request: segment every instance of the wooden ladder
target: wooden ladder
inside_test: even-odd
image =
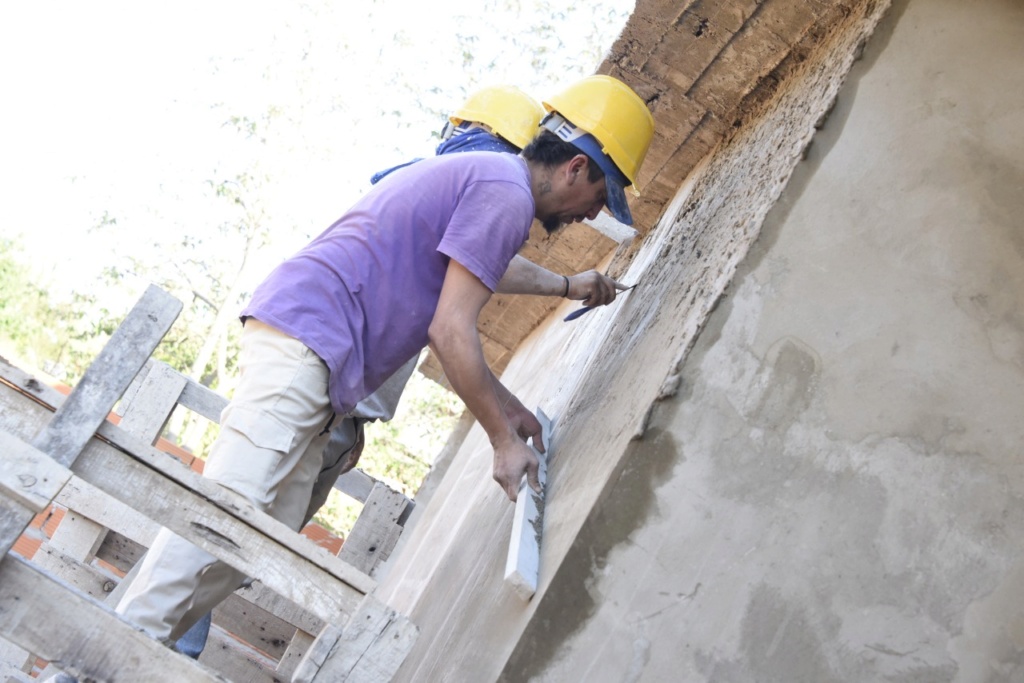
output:
[[[337,486],[364,503],[363,510],[337,557],[258,510],[241,497],[205,479],[154,446],[174,408],[180,404],[216,422],[227,400],[150,357],[181,309],[181,303],[155,286],[149,288],[68,397],[0,359],[0,644],[0,680],[33,680],[27,674],[36,656],[80,678],[159,681],[389,681],[415,642],[417,630],[409,620],[375,599],[373,573],[394,547],[411,504],[405,497],[356,469],[340,478]],[[131,570],[161,525],[257,580],[251,588],[241,589],[214,611],[215,628],[199,663],[172,651],[114,614],[109,603],[117,602],[119,573]],[[36,515],[52,508],[66,511],[54,534],[28,562],[8,551]],[[120,398],[121,421],[116,425],[106,419]]]

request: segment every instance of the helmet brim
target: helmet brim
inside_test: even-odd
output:
[[[626,225],[632,225],[633,221],[630,209],[625,194],[625,188],[631,184],[618,168],[609,156],[602,151],[600,144],[591,134],[585,134],[574,139],[570,142],[583,152],[603,171],[606,185],[606,199],[605,204],[615,219]]]

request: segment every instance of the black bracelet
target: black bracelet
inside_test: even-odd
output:
[[[563,275],[563,277],[565,281],[565,290],[562,296],[562,298],[566,298],[568,297],[569,289],[569,281],[568,277]]]

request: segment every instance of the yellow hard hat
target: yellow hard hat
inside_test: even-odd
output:
[[[514,86],[490,86],[482,89],[470,95],[465,102],[449,119],[452,124],[457,127],[466,122],[482,123],[489,127],[493,133],[501,136],[521,149],[531,141],[538,131],[540,121],[545,112],[539,103],[526,93]]]
[[[592,135],[601,144],[601,152],[610,157],[615,165],[628,180],[628,184],[635,186],[638,172],[652,140],[654,129],[654,119],[643,100],[625,83],[607,75],[593,75],[579,81],[543,103],[546,111],[558,113],[572,124]]]

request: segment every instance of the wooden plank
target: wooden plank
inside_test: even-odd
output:
[[[280,594],[307,607],[325,621],[336,620],[340,613],[351,613],[364,593],[373,588],[372,580],[348,567],[329,572],[324,567],[326,558],[342,563],[314,543],[256,509],[245,499],[187,471],[195,493],[134,460],[97,444],[86,448],[73,467],[78,475],[151,519],[160,520],[171,531],[249,576],[255,577]],[[167,456],[156,451],[155,456],[162,461]]]
[[[12,499],[0,495],[0,562],[31,522],[35,514],[33,510]]]
[[[6,384],[19,392],[32,397],[39,401],[41,405],[48,406],[52,412],[54,407],[62,404],[66,397],[54,388],[38,380],[30,374],[11,364],[4,358],[0,356],[0,382]]]
[[[291,680],[300,662],[314,642],[314,638],[311,634],[301,630],[296,630],[290,642],[286,651],[279,661],[276,670],[279,677],[285,680]]]
[[[381,482],[377,482],[366,500],[363,509],[341,549],[339,557],[369,575],[375,567],[389,556],[397,541],[402,529],[398,523],[409,501],[404,495],[391,489]]]
[[[151,285],[115,331],[111,338],[46,426],[32,441],[33,446],[49,455],[59,463],[66,466],[73,462],[81,450],[108,416],[112,408],[170,328],[182,307],[181,302],[157,287]]]
[[[219,508],[202,497],[184,491],[170,492],[175,486],[153,471],[99,442],[94,441],[85,450],[74,467],[87,470],[93,484],[101,483],[113,495],[124,493],[133,505],[152,516],[175,516],[175,531],[250,575],[261,578],[268,587],[282,594],[291,603],[303,604],[314,616],[304,616],[304,608],[293,607],[293,619],[309,630],[319,621],[339,621],[358,606],[365,589],[372,589],[372,581],[314,544],[269,518],[263,524],[271,534],[268,538],[237,519],[224,515],[220,508],[234,506],[236,513],[247,513],[255,519],[262,515],[239,497],[234,496],[208,481],[199,480],[200,488],[208,488],[208,498],[219,499]],[[274,540],[291,536],[290,543],[318,561],[312,562],[297,555]],[[358,577],[358,588],[339,581],[338,573],[343,577]],[[152,458],[162,463],[171,459],[153,448]],[[335,564],[333,576],[316,564]],[[174,461],[173,466],[193,478],[199,478]],[[195,515],[181,514],[182,508],[196,511]],[[0,398],[9,397],[12,392],[0,392]],[[0,411],[6,416],[11,411]]]
[[[148,548],[160,529],[160,525],[78,476],[73,476],[55,499],[57,503],[68,508],[104,527]]]
[[[106,562],[121,572],[126,573],[131,570],[146,552],[146,547],[116,532],[109,530],[96,554],[96,559]]]
[[[357,500],[365,503],[377,481],[377,480],[358,469],[354,469],[343,474],[335,481],[334,488]]]
[[[276,661],[283,656],[297,628],[248,600],[244,588],[229,596],[213,610],[213,624],[227,631],[235,637],[257,649]]]
[[[27,650],[9,641],[5,638],[0,638],[0,662],[5,664],[17,671],[27,673],[31,671],[35,659]]]
[[[123,399],[126,408],[135,398],[141,389],[147,373],[159,367],[161,372],[169,371],[179,375],[185,381],[177,401],[178,404],[214,422],[219,422],[220,414],[227,405],[228,400],[216,392],[183,375],[161,361],[150,359],[143,369],[125,392]]]
[[[229,633],[215,625],[211,628],[206,646],[198,659],[200,663],[216,671],[230,681],[250,683],[285,683],[286,679],[281,678],[275,671],[276,661],[261,654],[255,650],[246,647]]]
[[[98,431],[99,435],[130,456],[128,465],[122,466],[125,472],[133,472],[140,480],[151,481],[155,491],[164,477],[176,483],[185,490],[178,494],[192,493],[187,497],[200,507],[218,508],[231,514],[224,521],[232,528],[247,527],[246,536],[266,536],[284,548],[298,555],[308,564],[330,574],[362,593],[369,593],[377,586],[371,578],[342,562],[310,540],[257,509],[242,497],[193,472],[176,460],[147,444],[143,443],[112,424],[106,422]],[[109,488],[99,487],[144,514],[148,508],[155,512],[164,506],[164,501],[146,500],[147,490],[127,491],[97,469],[104,467],[113,449],[96,448],[94,460],[89,466],[97,479],[91,482],[97,485],[98,480],[104,481]],[[166,523],[171,521],[176,523],[172,530],[184,536],[196,537],[176,515],[146,515]],[[281,595],[289,595],[292,591],[285,591]],[[154,478],[145,471],[158,475]],[[271,583],[260,577],[266,584]]]
[[[228,403],[227,399],[209,388],[189,379],[183,391],[178,403],[216,423],[220,423],[220,415]]]
[[[342,634],[342,628],[328,624],[320,632],[309,647],[299,663],[292,677],[292,683],[313,683],[332,652],[341,640]]]
[[[80,592],[90,596],[99,601],[104,601],[108,595],[114,588],[117,582],[109,576],[99,570],[72,557],[65,555],[45,542],[32,558],[31,563],[35,567],[62,581]]]
[[[47,455],[34,448],[16,436],[0,431],[0,521],[0,558],[7,554],[29,525],[37,513],[44,511],[70,475],[70,471],[55,462]]]
[[[0,491],[0,561],[24,531],[36,513],[33,506],[29,507],[19,502],[20,496],[13,498]],[[12,365],[4,358],[0,356],[0,382],[25,396],[29,397],[43,405],[55,402],[63,403],[64,397],[59,392]],[[23,429],[19,432],[23,441],[36,433],[39,428],[39,420],[35,416],[24,418],[15,411],[9,410],[3,413],[3,419],[8,424],[15,424],[20,427],[30,426],[30,433]]]
[[[157,362],[152,357],[147,360],[142,369],[138,372],[122,395],[121,399],[115,406],[114,411],[117,415],[122,416],[127,408],[135,399],[141,389],[143,382],[155,363]]]
[[[93,521],[80,513],[69,509],[55,530],[48,544],[65,555],[80,562],[88,562],[92,560],[105,537],[107,533],[107,528]]]
[[[534,594],[538,585],[541,540],[543,527],[544,495],[547,479],[547,459],[552,425],[550,420],[539,408],[536,414],[543,428],[545,455],[534,450],[540,462],[538,474],[541,489],[539,493],[528,487],[524,476],[517,499],[505,572],[505,582],[512,587],[522,599],[529,600]]]
[[[99,428],[98,434],[139,460],[148,464],[178,482],[195,481],[194,474],[176,459],[168,457],[147,444],[143,448],[138,439],[107,422]],[[61,405],[66,398],[55,390],[39,382],[23,371],[0,358],[0,381],[18,389],[23,396],[35,398],[43,408]],[[335,486],[364,502],[377,481],[359,470],[353,470],[338,478],[343,487]],[[365,574],[358,572],[345,563],[332,563],[319,552],[313,562],[328,563],[324,568],[332,572],[342,572],[338,577],[347,582],[369,586],[368,593],[374,585]],[[100,508],[84,508],[85,503],[79,501],[73,503],[65,499],[62,503],[69,507],[83,511],[86,515],[110,528],[118,528],[107,522],[110,516],[101,516]],[[11,406],[10,412],[16,414],[13,398],[5,398],[0,391],[0,408],[6,400]],[[168,463],[157,465],[153,453],[160,453]],[[5,414],[0,422],[1,428],[5,423],[13,427],[8,421],[9,415]],[[204,387],[198,387],[201,391],[216,395]],[[128,513],[121,519],[138,518]],[[187,387],[182,396],[182,402],[188,392]],[[143,543],[148,546],[151,541]],[[128,505],[123,510],[128,511]],[[19,425],[24,421],[18,420]]]
[[[254,507],[242,497],[192,472],[179,462],[109,423],[104,423],[97,432],[104,441],[94,440],[85,448],[72,470],[82,478],[148,517],[165,523],[172,531],[249,575],[259,578],[269,587],[296,602],[306,605],[317,616],[327,621],[337,620],[339,613],[352,613],[364,594],[373,591],[375,581]],[[27,415],[34,411],[43,419],[44,409],[20,394],[4,390],[0,395],[0,429],[7,428],[7,414],[16,414],[18,419],[13,426],[25,427]]]
[[[28,674],[0,660],[0,680],[4,683],[38,683],[37,679],[33,678]]]
[[[45,453],[33,447],[24,441],[8,433],[0,431],[0,497],[8,497],[31,511],[33,516],[46,509],[71,475],[70,470],[56,463]]]
[[[378,633],[344,678],[339,678],[329,672],[333,670],[328,660],[328,676],[321,679],[326,683],[342,680],[352,683],[386,683],[391,681],[416,642],[420,630],[404,616],[393,610],[388,610],[389,619],[383,629]],[[344,639],[339,649],[342,653],[351,644]],[[353,651],[363,645],[359,643],[351,643]]]
[[[246,600],[296,628],[311,633],[318,633],[327,622],[310,612],[307,608],[288,599],[278,594],[257,580],[252,585],[241,589],[236,593]],[[348,617],[341,617],[335,622],[342,622]]]
[[[419,630],[410,621],[369,594],[340,634],[334,627],[328,627],[321,634],[297,669],[292,679],[294,683],[332,683],[338,681],[353,683],[385,683],[391,680],[415,642]]]
[[[68,589],[46,575],[35,570],[19,557],[9,555],[0,565],[0,636],[58,666],[81,680],[122,680],[124,673],[131,671],[131,680],[201,683],[225,680],[118,618],[114,613],[89,598]]]
[[[34,377],[7,362],[0,356],[0,380],[42,401],[45,405],[58,406],[65,400],[64,396],[50,387],[37,381]],[[227,399],[207,388],[189,380],[179,399],[179,404],[199,413],[215,422],[219,422],[220,413],[227,404]],[[377,480],[360,470],[355,469],[340,476],[333,487],[364,503]],[[160,364],[156,361],[151,361],[150,365]],[[138,379],[140,387],[143,379]]]
[[[255,609],[270,615],[278,621],[273,627],[257,620],[257,626],[267,638],[280,638],[285,632],[303,628],[310,632],[320,632],[325,622],[300,606],[278,595],[258,581],[251,585],[240,589],[227,599],[225,605],[238,600],[239,606],[230,608],[239,614],[250,606],[250,613]],[[95,556],[126,572],[132,569],[145,552],[145,547],[115,532],[111,532]],[[121,595],[120,583],[112,595]],[[284,640],[292,637],[290,631]],[[255,642],[247,637],[248,642]]]
[[[178,401],[187,382],[185,377],[166,364],[153,362],[149,367],[137,393],[124,409],[119,427],[150,444],[154,444],[160,436]]]

